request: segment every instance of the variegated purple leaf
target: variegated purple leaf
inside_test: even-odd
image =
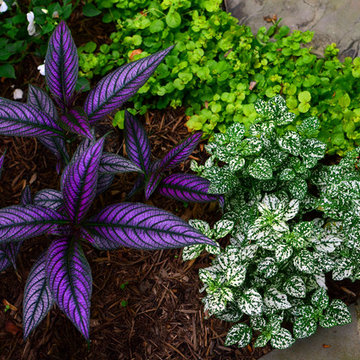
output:
[[[99,173],[111,173],[115,174],[118,173],[122,173],[133,172],[142,173],[142,170],[133,162],[119,155],[111,153],[103,153],[101,157],[99,169]]]
[[[79,156],[77,160],[71,163],[67,173],[63,180],[63,198],[66,211],[69,217],[74,223],[78,223],[83,219],[91,205],[96,195],[96,188],[98,176],[98,172],[104,141],[104,137],[91,146]]]
[[[96,191],[96,195],[98,195],[106,191],[111,185],[114,179],[114,174],[108,173],[100,173],[98,177],[97,187]]]
[[[88,240],[94,247],[104,250],[116,249],[122,246],[141,249],[153,249],[176,248],[201,243],[215,245],[212,241],[178,217],[168,212],[155,207],[139,203],[122,203],[108,206],[95,216],[91,218],[83,224],[82,234],[83,238]]]
[[[92,277],[90,267],[79,242],[68,238],[62,238],[53,241],[48,250],[46,260],[46,269],[48,284],[55,302],[87,340],[89,339],[90,307],[92,288]]]
[[[53,153],[60,162],[63,161],[68,162],[69,160],[69,155],[67,151],[66,146],[65,140],[61,137],[60,136],[46,137],[45,136],[37,139]]]
[[[147,181],[146,180],[145,187],[145,197],[147,201],[159,185],[162,178],[162,174],[158,172],[153,172],[155,173],[152,173]]]
[[[55,120],[43,112],[29,105],[12,101],[0,102],[0,135],[21,136],[30,136],[34,137],[51,136],[61,136],[63,133],[62,129],[58,126]]]
[[[23,190],[21,195],[21,199],[20,202],[22,206],[29,205],[33,204],[30,187],[27,184],[26,186]]]
[[[93,139],[93,135],[91,131],[91,128],[86,115],[82,110],[75,109],[71,109],[67,114],[61,116],[61,120],[63,125],[65,129],[73,133],[78,134],[87,138],[91,140]]]
[[[34,197],[34,204],[40,206],[56,210],[60,210],[63,208],[64,204],[62,194],[61,192],[56,190],[50,189],[46,189],[39,191]]]
[[[0,272],[1,272],[7,269],[11,264],[11,263],[9,259],[5,250],[3,249],[8,245],[6,244],[0,244]]]
[[[4,163],[5,157],[6,150],[3,154],[2,156],[1,154],[0,161],[0,178],[1,176],[1,175]]]
[[[65,224],[68,222],[66,218],[53,209],[43,207],[36,205],[29,205],[25,207],[19,206],[13,206],[1,209],[0,210],[0,243],[4,243],[10,241],[17,241],[24,240],[28,238],[41,235],[49,231],[53,226]]]
[[[149,140],[145,131],[143,127],[136,117],[132,116],[128,111],[125,111],[125,120],[124,124],[125,136],[126,152],[130,160],[131,160],[135,163],[146,173],[150,170],[150,147]]]
[[[133,187],[128,194],[127,193],[126,199],[130,199],[134,194],[140,190],[141,190],[144,185],[144,180],[145,178],[143,174],[139,174],[136,179]]]
[[[170,52],[173,47],[172,45],[171,47],[144,58],[124,65],[102,78],[95,88],[90,91],[85,102],[84,109],[88,115],[90,123],[94,123],[121,106],[126,101],[137,92],[139,88],[143,86],[149,77],[150,77],[166,55]]]
[[[23,305],[23,336],[25,340],[28,337],[32,330],[34,330],[45,317],[51,308],[54,302],[51,292],[47,284],[46,267],[46,251],[37,260],[33,266],[28,276],[25,287]]]
[[[61,21],[51,36],[49,41],[48,48],[45,60],[45,78],[51,92],[59,105],[63,108],[63,105],[67,106],[71,105],[73,95],[78,76],[78,56],[76,47],[70,31],[64,21]]]
[[[188,202],[195,202],[202,203],[219,200],[221,201],[222,196],[215,194],[208,194],[208,190],[210,185],[210,181],[201,177],[195,175],[189,174],[183,174],[173,174],[163,179],[159,185],[158,190],[160,194],[178,200]]]
[[[188,158],[199,143],[201,139],[203,132],[197,132],[178,145],[168,152],[165,156],[160,162],[157,168],[162,170],[160,171],[168,170],[176,166]]]
[[[4,243],[0,244],[0,248],[2,252],[4,252],[10,262],[13,266],[16,271],[16,259],[22,245],[23,241],[18,241],[20,242],[12,242]]]
[[[31,85],[29,85],[28,91],[27,104],[32,106],[50,115],[50,117],[56,120],[58,119],[58,114],[55,106],[52,100],[45,91],[35,86]]]

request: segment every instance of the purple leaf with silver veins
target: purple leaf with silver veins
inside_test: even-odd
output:
[[[50,90],[59,106],[63,108],[71,105],[73,95],[78,76],[78,56],[76,47],[70,31],[64,21],[61,21],[51,36],[49,41],[48,48],[45,60],[45,78]]]
[[[178,145],[168,152],[165,156],[160,162],[158,166],[158,170],[161,169],[162,171],[171,169],[175,167],[188,158],[194,150],[201,140],[203,132],[197,132],[189,137],[184,141]]]
[[[157,67],[168,53],[172,50],[173,46],[136,61],[124,65],[102,78],[95,88],[90,91],[85,101],[84,109],[88,116],[90,123],[92,124],[101,119],[106,115],[112,112],[120,107],[143,86],[148,79],[154,72]]]
[[[109,206],[105,208],[96,215],[83,223],[83,237],[89,241],[95,247],[102,250],[107,250],[116,249],[123,246],[140,249],[157,249],[176,248],[201,243],[215,245],[211,240],[193,228],[180,218],[168,212],[155,207],[139,203],[122,203]]]
[[[86,115],[82,110],[75,109],[71,109],[69,112],[64,115],[61,115],[61,120],[63,125],[65,129],[85,137],[91,140],[93,139],[93,135]]]
[[[64,204],[62,195],[61,191],[59,191],[51,189],[46,189],[39,191],[34,197],[34,204],[40,206],[48,208],[55,210],[59,210],[64,207]]]
[[[24,340],[28,337],[31,332],[45,317],[53,305],[54,301],[47,283],[46,268],[45,269],[46,259],[46,251],[37,260],[33,266],[28,276],[25,287],[23,305],[23,334]]]
[[[58,125],[55,120],[45,113],[29,105],[10,101],[0,103],[0,135],[21,136],[41,137],[44,136],[62,136],[63,130]]]
[[[219,200],[220,202],[224,198],[220,195],[216,194],[208,194],[208,190],[210,185],[210,181],[201,177],[195,175],[189,174],[183,174],[179,173],[168,176],[162,180],[158,188],[159,193],[164,196],[178,200],[188,202],[195,202],[202,203]]]
[[[4,164],[6,149],[4,153],[2,153],[4,154],[0,156],[0,176],[1,178],[2,169]]]
[[[104,192],[110,187],[113,182],[115,176],[113,175],[115,174],[107,173],[100,173],[98,177],[96,193],[96,195],[98,195]]]
[[[62,179],[63,183],[63,198],[66,211],[70,219],[76,224],[80,222],[83,219],[91,205],[96,195],[96,187],[98,175],[98,171],[104,142],[104,137],[85,150],[78,159],[73,162],[71,162],[66,176]]]
[[[99,170],[100,173],[112,173],[114,174],[118,173],[122,173],[133,172],[142,173],[142,170],[133,162],[119,155],[110,153],[103,153],[100,161]]]
[[[147,201],[154,192],[158,186],[162,178],[162,176],[161,172],[153,172],[148,179],[145,184],[145,197]]]
[[[7,244],[0,244],[0,272],[4,271],[5,270],[11,265],[11,261],[9,259],[8,255],[6,251],[6,248]]]
[[[55,120],[59,119],[58,118],[58,114],[55,106],[53,102],[46,92],[39,88],[35,86],[31,85],[29,85],[28,91],[27,104],[36,108],[46,113],[52,118]]]
[[[66,238],[61,238],[53,241],[47,252],[46,263],[46,270],[48,285],[55,302],[87,340],[89,339],[90,307],[92,288],[92,277],[90,267],[81,247],[80,242]]]
[[[133,187],[127,195],[126,198],[127,199],[131,198],[134,194],[142,188],[144,184],[144,180],[145,178],[143,174],[139,174],[136,179]]]
[[[150,170],[151,163],[150,160],[150,146],[148,138],[146,133],[143,127],[139,121],[127,111],[125,111],[125,119],[124,123],[125,137],[126,151],[129,159],[135,163],[146,173]]]
[[[27,207],[19,206],[13,206],[1,209],[0,210],[0,243],[19,241],[32,237],[38,236],[47,233],[53,226],[60,225],[67,223],[67,219],[56,211],[52,209],[34,205],[28,205]]]

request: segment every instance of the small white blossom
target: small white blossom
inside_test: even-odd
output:
[[[8,7],[5,1],[4,0],[0,0],[0,13],[6,12],[8,9]]]
[[[14,100],[19,100],[23,98],[23,91],[20,89],[15,89],[13,93],[13,96]]]
[[[37,68],[42,76],[45,76],[45,63],[40,65],[37,67]]]
[[[29,23],[27,27],[27,30],[30,36],[32,36],[36,34],[35,21],[34,14],[31,10],[31,12],[27,13],[27,19]]]
[[[44,8],[40,10],[45,14],[48,14],[48,10]]]

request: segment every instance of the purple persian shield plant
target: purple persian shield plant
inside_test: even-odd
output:
[[[202,132],[198,132],[192,135],[168,152],[162,159],[152,163],[150,158],[151,154],[149,140],[143,127],[136,118],[126,111],[125,114],[125,137],[126,151],[129,158],[141,168],[144,174],[139,175],[131,192],[131,195],[141,188],[145,187],[145,196],[147,200],[157,188],[162,195],[179,200],[187,202],[206,202],[218,200],[223,205],[223,197],[218,194],[207,194],[211,182],[196,175],[183,174],[179,173],[164,177],[164,172],[175,167],[188,158],[199,143],[202,136]]]
[[[62,164],[68,164],[69,158],[66,147],[66,139],[72,139],[67,133],[71,133],[92,139],[91,125],[122,105],[126,101],[142,86],[153,73],[156,68],[173,47],[168,48],[145,58],[126,64],[104,77],[88,95],[84,108],[75,107],[76,98],[75,87],[78,76],[78,56],[75,44],[70,31],[65,22],[61,21],[50,38],[45,61],[46,82],[55,101],[60,111],[60,117],[54,103],[44,91],[34,86],[29,85],[27,104],[11,101],[0,97],[0,134],[4,135],[25,136],[37,137],[41,143],[54,153],[58,160],[57,169],[59,173]],[[102,178],[107,179],[109,185],[111,177],[107,175]]]
[[[176,216],[158,208],[138,203],[114,204],[106,207],[96,215],[87,218],[87,214],[96,194],[101,165],[104,155],[102,151],[104,139],[96,141],[87,141],[82,143],[65,169],[61,179],[61,192],[54,190],[42,190],[34,196],[33,205],[7,207],[0,210],[0,244],[17,244],[30,237],[46,234],[56,236],[47,250],[34,264],[26,284],[23,307],[24,325],[24,337],[26,338],[45,316],[54,301],[88,341],[89,338],[89,323],[92,282],[91,270],[82,248],[82,242],[87,242],[98,249],[109,250],[123,246],[142,249],[160,249],[181,247],[199,243],[214,244],[211,240]],[[104,166],[108,166],[108,159]],[[105,160],[109,157],[105,154]]]

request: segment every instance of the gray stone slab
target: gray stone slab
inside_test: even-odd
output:
[[[284,350],[275,350],[262,357],[261,360],[360,360],[360,348],[359,325],[359,307],[352,305],[350,309],[353,319],[352,323],[345,326],[335,327],[330,329],[318,328],[317,333],[310,337],[305,339],[297,340],[293,346]]]
[[[316,50],[314,53],[323,54],[323,49],[329,44],[336,43],[340,50],[340,54],[342,58],[346,56],[356,57],[360,55],[360,0],[225,0],[225,7],[234,16],[239,19],[240,24],[245,24],[250,26],[255,33],[260,26],[270,26],[263,18],[276,14],[278,19],[282,18],[282,24],[289,26],[292,30],[296,29],[304,31],[310,30],[315,32],[313,45]]]

